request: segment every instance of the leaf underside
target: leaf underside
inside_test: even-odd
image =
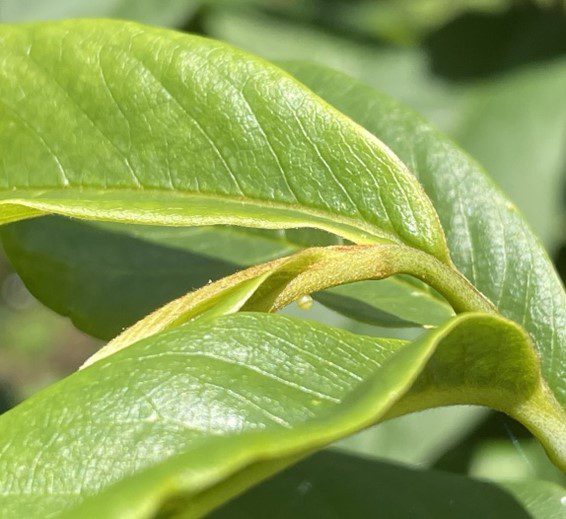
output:
[[[52,216],[12,223],[0,230],[5,252],[28,288],[40,301],[59,313],[69,316],[77,327],[97,337],[109,340],[160,306],[205,284],[231,274],[242,268],[294,253],[306,247],[338,244],[343,241],[334,236],[311,229],[277,231],[224,226],[179,228],[85,222]],[[332,309],[364,322],[385,326],[431,326],[440,324],[453,315],[451,307],[425,284],[397,277],[379,281],[365,281],[314,294],[316,299]]]

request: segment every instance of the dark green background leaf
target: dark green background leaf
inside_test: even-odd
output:
[[[69,315],[77,327],[97,337],[111,339],[121,331],[160,306],[207,283],[228,275],[246,266],[257,264],[296,252],[307,246],[322,246],[342,242],[337,238],[317,230],[257,230],[232,227],[169,228],[86,223],[57,217],[45,217],[7,225],[0,231],[6,253],[32,293],[51,308],[64,315]],[[315,294],[315,298],[330,307],[354,318],[373,324],[403,326],[438,325],[454,314],[447,303],[423,283],[396,277],[388,280],[361,282]]]
[[[510,491],[504,486],[440,472],[413,470],[390,464],[327,451],[317,454],[267,481],[226,505],[210,517],[217,519],[231,519],[257,517],[290,518],[308,518],[321,517],[339,519],[347,517],[401,519],[415,517],[475,519],[479,517],[517,519],[521,518],[560,519],[563,508],[560,500],[564,492],[558,485],[536,481],[523,482]]]

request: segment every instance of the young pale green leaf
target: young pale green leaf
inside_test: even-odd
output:
[[[4,27],[0,28],[0,142],[3,159],[0,174],[0,221],[5,223],[46,213],[57,213],[81,218],[164,225],[200,225],[224,223],[266,228],[317,227],[358,242],[394,242],[407,244],[450,263],[443,233],[434,209],[417,181],[383,143],[312,93],[277,67],[226,45],[194,36],[117,21],[69,21]]]
[[[494,303],[502,314],[522,325],[532,336],[541,358],[543,373],[547,383],[562,406],[566,405],[566,293],[546,253],[513,204],[505,198],[475,161],[414,113],[391,99],[341,73],[317,65],[302,63],[287,63],[286,68],[313,90],[387,143],[418,177],[434,204],[445,230],[452,257],[456,265],[473,284]]]
[[[463,276],[429,255],[406,246],[385,245],[333,246],[307,249],[292,256],[249,268],[190,293],[162,307],[123,332],[89,359],[85,365],[95,362],[147,337],[211,313],[222,315],[240,310],[273,312],[281,309],[305,295],[346,283],[370,279],[382,279],[397,274],[408,274],[425,282],[442,293],[457,312],[472,311],[494,312],[494,308]]]
[[[9,224],[1,229],[4,248],[11,262],[32,293],[45,304],[61,314],[70,316],[77,327],[100,338],[109,339],[162,305],[209,282],[231,274],[242,268],[296,252],[308,246],[331,245],[342,241],[337,237],[311,229],[289,230],[261,230],[226,226],[179,228],[85,222],[52,216]],[[424,284],[414,285],[398,277],[376,282],[363,282],[316,294],[315,298],[329,307],[362,321],[389,326],[434,325],[442,323],[453,314],[448,304],[437,297]]]
[[[489,314],[464,314],[412,343],[364,337],[317,324],[274,315],[242,313],[234,315],[195,321],[143,340],[35,395],[0,418],[0,434],[3,438],[0,479],[2,510],[8,518],[52,513],[76,506],[71,517],[151,517],[165,506],[168,513],[180,507],[190,516],[199,516],[228,500],[232,496],[322,446],[385,418],[415,407],[418,397],[425,407],[431,404],[430,394],[447,395],[447,385],[453,383],[454,399],[467,403],[489,393],[487,403],[509,411],[526,409],[531,399],[542,390],[535,353],[525,333],[513,323]],[[563,437],[548,436],[542,439],[564,464]],[[468,351],[466,364],[453,352],[455,345]]]
[[[486,482],[459,475],[430,470],[423,471],[329,451],[317,454],[265,482],[211,514],[212,519],[242,519],[257,516],[279,518],[304,518],[323,517],[331,519],[374,517],[400,518],[419,517],[474,519],[481,517],[548,519],[561,519],[563,512],[561,501],[565,490],[554,483],[533,480],[510,484]]]

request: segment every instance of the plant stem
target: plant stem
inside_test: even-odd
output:
[[[261,297],[254,299],[249,310],[277,311],[303,295],[342,284],[369,279],[381,279],[398,274],[407,274],[419,279],[442,294],[454,309],[456,313],[473,312],[497,313],[495,306],[472,285],[461,273],[427,253],[402,245],[381,244],[377,245],[357,245],[309,249],[295,256],[303,256],[304,263],[309,252],[315,258],[299,272],[292,268],[290,277],[279,276],[277,287],[272,283],[266,283],[266,290],[262,290]],[[266,305],[259,304],[262,298],[267,298]],[[267,295],[271,290],[271,298]]]

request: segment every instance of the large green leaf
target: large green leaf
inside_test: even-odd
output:
[[[201,270],[202,274],[195,279],[191,279],[191,285],[184,284],[182,279],[175,282],[171,275],[164,276],[165,279],[161,280],[154,278],[157,288],[154,292],[148,286],[144,293],[148,295],[141,298],[137,289],[123,291],[125,299],[119,299],[113,304],[123,310],[117,313],[112,305],[105,302],[101,304],[101,298],[93,295],[102,293],[103,289],[112,294],[117,294],[122,292],[116,288],[120,288],[120,281],[117,274],[109,278],[105,278],[104,281],[92,275],[92,269],[89,269],[87,276],[83,275],[84,269],[74,266],[72,270],[79,271],[74,273],[65,269],[66,259],[66,250],[63,250],[59,257],[52,257],[44,256],[42,263],[43,268],[33,270],[32,278],[30,279],[24,274],[27,283],[38,296],[59,312],[70,315],[79,326],[96,335],[103,337],[108,337],[114,334],[119,330],[128,325],[137,318],[138,318],[145,312],[153,308],[161,303],[168,297],[173,297],[179,294],[182,289],[187,289],[195,286],[206,274]],[[414,323],[421,324],[432,325],[437,324],[450,315],[450,311],[444,304],[438,302],[435,298],[430,296],[430,292],[419,290],[401,283],[396,283],[392,286],[387,282],[377,286],[373,295],[369,290],[365,289],[365,294],[370,296],[364,298],[358,306],[357,315],[362,315],[363,319],[382,323],[398,325],[410,325]],[[91,119],[85,122],[89,129],[96,134],[95,136],[98,140],[102,139],[103,142],[102,147],[107,150],[108,146],[107,138],[109,134],[116,135],[118,140],[123,140],[128,138],[124,135],[120,135],[121,130],[128,131],[124,127],[125,122],[122,120],[122,128],[117,128],[113,120],[109,121],[106,117],[100,117],[107,114],[100,114],[97,110],[95,114],[91,104],[87,105],[83,95],[81,97],[78,108],[74,109],[81,112],[78,114],[72,114],[72,117],[78,118],[80,123],[84,123],[85,116]],[[266,133],[260,125],[261,116],[257,121],[255,129],[259,135],[258,138],[260,143],[263,148],[263,156],[267,155],[269,166],[268,170],[271,171],[278,168],[282,163],[278,156],[277,149],[277,145],[273,146],[269,139],[271,138],[271,131]],[[221,217],[216,217],[210,213],[215,212],[209,205],[206,209],[202,208],[203,213],[214,222],[223,221],[223,218],[232,221],[237,214],[233,213],[228,204],[221,203],[222,210],[230,213]],[[329,304],[334,302],[331,306],[336,309],[341,309],[350,303],[352,298],[350,293],[346,299],[343,293],[339,298],[337,294],[333,294],[331,299],[328,295],[325,295],[325,301]],[[128,287],[131,287],[131,282],[136,273],[140,271],[142,267],[139,262],[134,262],[132,267],[133,273],[127,272],[127,266],[122,264],[120,272],[124,274],[124,276],[129,283]],[[414,299],[409,305],[399,302],[397,298],[391,298],[391,292],[406,294],[407,293],[418,293],[419,297]],[[245,175],[248,180],[255,174],[257,177],[257,170],[256,172],[245,169],[250,163],[258,160],[258,156],[251,157],[239,157],[243,159],[239,166],[242,168]],[[55,85],[50,86],[56,90],[58,95],[63,95],[66,103],[72,102],[74,84],[69,92],[61,92],[61,82],[57,83],[57,74],[54,74],[55,78]],[[95,214],[86,215],[95,218],[125,218],[122,210],[118,216],[111,208],[106,208],[103,212]],[[291,225],[310,225],[303,221],[295,221],[291,223],[280,223],[267,222],[264,217],[260,223],[252,216],[253,224],[268,226]],[[249,110],[257,109],[256,104],[248,99],[250,94],[243,93],[244,99],[240,99],[240,105],[243,105],[243,112],[249,114]],[[310,151],[316,155],[315,160],[318,160],[318,168],[326,169],[326,164],[331,165],[328,160],[318,155],[318,148],[315,147],[314,151]],[[107,103],[107,102],[114,103],[115,100],[108,96],[113,93],[107,90],[107,85],[100,85],[103,90],[102,95],[102,102]],[[240,143],[240,147],[235,153],[242,156],[241,147],[243,145],[247,146],[246,141],[254,136],[249,132],[245,132],[245,136]],[[191,175],[192,181],[200,182],[199,177],[201,173],[193,171],[194,167],[190,166],[185,169]],[[167,106],[173,104],[177,112],[182,108],[174,99],[170,98],[169,93],[160,92],[168,98]],[[106,266],[102,262],[100,265],[101,275],[105,275],[108,269],[115,271],[111,260],[106,260],[111,264]],[[147,266],[151,266],[150,257],[157,262],[157,251],[153,246],[149,252]],[[162,158],[160,163],[161,169],[165,169],[165,163],[171,160],[168,149]],[[119,110],[124,110],[124,106],[119,105],[114,107],[115,117],[122,119],[122,114]],[[173,253],[172,256],[165,259],[166,262],[173,262],[181,260],[181,255]],[[53,270],[57,271],[58,268],[64,270],[63,274],[64,278],[62,283],[59,274],[59,279],[53,275]],[[351,187],[351,179],[360,177],[357,172],[352,176],[344,181],[350,182],[346,187],[347,192]],[[175,122],[166,129],[167,139],[165,140],[169,143],[170,138],[171,126],[178,126]],[[437,311],[428,312],[424,311],[425,306],[433,304]],[[66,290],[53,290],[53,284],[60,286],[59,281],[65,286]],[[46,242],[40,240],[39,248],[47,246],[52,250],[54,244],[46,244]],[[151,215],[149,216],[150,222],[153,217],[159,221],[160,215],[156,214],[156,211],[150,211]],[[163,175],[166,179],[167,188],[169,188],[169,171],[163,171]],[[101,235],[96,233],[94,246],[99,246]],[[46,209],[58,211],[61,210],[65,211],[71,210],[68,206],[65,210],[59,207],[51,207]],[[87,290],[76,290],[73,281],[80,284]],[[156,169],[152,164],[150,174],[152,181],[156,173]],[[124,252],[117,249],[115,257],[124,256],[128,256]],[[198,133],[201,139],[205,138],[200,130],[193,127],[192,131]],[[288,171],[280,169],[276,174],[274,178],[282,173],[288,176]],[[147,154],[147,146],[144,145],[142,150],[138,150],[138,153]],[[115,202],[118,204],[125,204],[132,205],[132,201],[128,202],[124,200]],[[16,263],[19,267],[18,257],[17,253],[11,253],[12,257],[16,260]],[[101,99],[96,99],[96,95],[101,94],[95,91],[92,96],[94,99],[93,104]],[[266,164],[261,165],[262,176],[265,176]],[[214,150],[211,154],[215,155],[217,162],[222,159]],[[234,91],[233,80],[228,91],[231,95]],[[364,183],[373,182],[369,177],[362,179]],[[279,192],[273,197],[267,197],[271,199],[280,197],[283,193]],[[69,302],[67,294],[73,293],[73,300]],[[364,204],[367,202],[372,203],[364,194],[363,199]],[[114,239],[110,236],[108,240],[116,244],[119,240]],[[155,85],[149,85],[153,95],[155,92]],[[64,146],[65,137],[57,136]],[[249,213],[242,217],[247,220],[243,223],[249,222]],[[308,196],[310,202],[312,202],[312,190],[310,193],[304,196]],[[115,146],[113,153],[119,152],[120,146]],[[402,204],[396,204],[397,207],[407,207],[404,201]],[[408,222],[405,217],[403,225],[411,225],[409,220]],[[29,165],[17,164],[25,170]],[[211,110],[210,113],[215,114],[214,119],[218,115],[217,111]],[[84,286],[84,279],[86,276],[88,280],[88,285]],[[299,167],[297,163],[297,168],[301,170],[302,175],[304,164]],[[35,129],[26,127],[27,131],[35,132]],[[84,188],[81,192],[82,197],[87,194]],[[349,197],[350,193],[342,193],[339,195]],[[27,257],[25,257],[21,261],[26,266]],[[208,278],[216,278],[213,271]],[[312,138],[308,135],[304,138],[301,133],[300,139]],[[211,171],[209,176],[215,176],[216,171]],[[187,155],[183,154],[183,161],[188,160]],[[375,210],[375,203],[371,209],[372,215]],[[135,150],[130,146],[130,152],[135,154]],[[79,214],[84,208],[75,209],[70,212],[79,210]],[[279,139],[275,131],[272,137]],[[177,164],[178,168],[183,168],[184,164]],[[323,172],[326,174],[333,174],[330,170]],[[104,197],[109,196],[108,189],[103,196]],[[162,201],[162,207],[170,202]],[[271,190],[272,185],[268,182],[268,190]],[[331,217],[336,223],[336,214]],[[135,161],[132,157],[127,157],[127,160]],[[312,178],[316,182],[322,182],[322,180]],[[356,163],[359,162],[358,154],[356,154]],[[332,193],[328,193],[330,198],[335,197]],[[137,131],[135,135],[139,135],[144,132]],[[274,209],[270,210],[270,214],[273,215],[273,211],[278,212]],[[318,225],[313,219],[311,225]],[[129,95],[130,99],[134,99],[135,95]],[[109,128],[108,132],[104,128],[107,124]],[[185,172],[179,172],[180,176],[184,176]],[[45,143],[40,143],[39,146],[43,148]],[[117,286],[111,283],[116,279]],[[100,82],[101,77],[97,77],[96,81]],[[18,88],[21,88],[21,80],[18,84]],[[246,87],[252,87],[252,84],[246,84]],[[222,118],[226,115],[222,109]],[[38,228],[38,232],[42,235],[42,230]],[[17,249],[17,245],[11,248],[11,250]],[[223,135],[223,138],[230,138],[230,136]],[[93,162],[90,159],[86,161],[90,164]],[[122,166],[127,168],[127,164],[122,163]],[[176,128],[178,134],[182,129]],[[134,219],[141,217],[138,213]],[[134,88],[136,84],[127,86]],[[210,109],[212,102],[206,107]],[[183,202],[187,202],[187,198],[183,198]],[[89,254],[90,249],[83,252]],[[46,160],[53,162],[51,157]],[[114,172],[115,179],[119,176]],[[109,253],[105,258],[112,257]],[[223,270],[222,274],[226,274],[226,269]],[[30,58],[33,58],[33,53],[30,53]],[[195,221],[189,218],[189,221],[195,223]],[[282,157],[286,156],[285,149]],[[362,240],[365,241],[367,238],[363,236]],[[144,71],[146,76],[150,72]],[[216,166],[212,163],[212,170]],[[383,286],[383,295],[380,291]],[[51,37],[56,40],[56,35]],[[156,132],[153,127],[151,132]],[[341,171],[337,174],[340,178]],[[68,189],[67,193],[74,190]],[[173,223],[169,218],[168,223]],[[196,87],[202,87],[198,83]],[[249,209],[253,213],[255,209]],[[77,66],[76,62],[71,65]],[[158,84],[158,90],[163,90],[161,89]],[[141,256],[142,251],[138,248]],[[40,68],[39,72],[41,75],[42,71]],[[103,132],[106,136],[100,135]],[[440,241],[443,241],[440,234]],[[155,138],[154,133],[151,138]],[[152,160],[157,157],[152,156]],[[43,171],[41,175],[46,175]],[[358,235],[356,239],[361,239]],[[125,247],[129,243],[124,243]],[[101,251],[99,251],[98,255],[101,255]],[[64,203],[69,204],[68,200]],[[16,217],[21,216],[17,213]],[[24,249],[23,254],[27,253]],[[219,266],[226,267],[224,264]],[[50,32],[56,32],[54,29]],[[128,106],[125,111],[128,112]],[[299,125],[302,122],[298,120]],[[172,166],[169,163],[167,167]],[[105,171],[104,174],[110,174]],[[301,188],[304,187],[301,182]],[[174,223],[180,223],[176,220]],[[128,113],[124,114],[129,117]],[[282,182],[286,183],[287,179]],[[268,111],[272,109],[270,106]],[[254,115],[258,116],[258,112]],[[102,127],[103,131],[99,131]],[[183,134],[182,138],[186,138]],[[194,209],[194,205],[190,206]],[[131,214],[128,218],[132,218]],[[17,228],[14,232],[18,232]],[[88,236],[88,228],[86,233]],[[21,246],[25,249],[25,245]],[[289,116],[293,115],[290,112]],[[263,159],[259,158],[260,162]],[[59,170],[58,174],[62,173]],[[174,200],[177,197],[173,196]],[[386,212],[389,209],[385,208]],[[164,147],[170,146],[168,144]],[[147,160],[145,164],[147,167]],[[70,188],[74,186],[67,186]],[[213,190],[219,188],[215,187]],[[348,235],[349,231],[345,233]],[[78,296],[76,294],[83,294]],[[154,271],[158,270],[153,268]],[[91,49],[87,49],[86,52]],[[242,108],[242,106],[236,108]],[[308,244],[312,245],[312,242]],[[34,264],[38,263],[34,261]]]
[[[431,393],[445,394],[444,379],[453,383],[454,399],[473,400],[482,392],[490,394],[489,402],[512,412],[522,410],[541,390],[535,354],[525,334],[517,326],[494,315],[465,314],[412,343],[359,336],[325,326],[280,316],[243,313],[235,315],[195,321],[152,336],[96,363],[36,395],[0,418],[0,433],[3,439],[0,480],[2,510],[7,517],[44,515],[79,505],[70,515],[78,517],[150,517],[165,504],[168,511],[179,509],[193,515],[201,514],[317,448],[414,405],[420,394],[424,407],[431,404]],[[462,363],[457,349],[468,351],[467,363]],[[560,457],[563,446],[548,446]]]
[[[57,312],[70,316],[77,327],[93,335],[106,339],[110,339],[132,324],[160,306],[207,283],[235,272],[239,267],[233,260],[210,254],[205,247],[207,243],[215,247],[220,240],[227,248],[222,250],[226,256],[230,250],[234,260],[243,248],[260,263],[295,250],[279,248],[267,239],[239,239],[240,235],[227,229],[211,231],[207,228],[147,228],[139,226],[139,233],[147,232],[147,239],[140,239],[134,234],[106,228],[106,224],[94,224],[51,217],[45,217],[6,226],[3,233],[3,243],[9,258],[33,294]],[[138,227],[127,227],[132,231]]]
[[[309,324],[277,316],[241,314],[210,321],[197,321],[143,341],[64,380],[33,397],[0,418],[2,442],[1,507],[5,517],[37,516],[60,511],[134,473],[144,481],[146,472],[161,472],[160,462],[188,476],[184,490],[199,493],[263,458],[271,468],[377,420],[413,379],[433,349],[426,342],[403,349],[386,361],[402,345],[397,341],[359,337],[319,325]],[[147,499],[151,508],[160,505],[154,494],[163,490],[159,476],[150,474],[148,492],[142,500],[127,503],[133,517],[147,516]],[[106,500],[114,516],[121,516],[120,508]],[[129,492],[119,493],[125,500]],[[350,356],[343,356],[344,347]]]
[[[235,519],[252,517],[295,518],[323,517],[340,519],[346,517],[359,518],[376,517],[405,519],[409,517],[460,518],[494,517],[513,518],[561,519],[563,510],[561,502],[564,492],[560,486],[542,481],[531,480],[509,485],[487,482],[441,472],[412,470],[404,467],[326,451],[315,455],[244,494],[217,511],[210,517]]]
[[[563,94],[566,75],[566,61],[558,56],[552,61],[537,62],[533,57],[533,39],[543,44],[562,39],[564,18],[521,6],[501,17],[476,19],[470,44],[463,44],[455,24],[451,39],[438,49],[445,52],[455,68],[469,66],[472,60],[463,60],[459,53],[464,50],[475,54],[477,64],[492,67],[500,59],[516,66],[528,55],[532,62],[504,75],[491,73],[489,80],[478,82],[452,82],[433,72],[432,58],[423,47],[395,47],[356,41],[284,19],[217,8],[205,17],[205,25],[210,34],[272,60],[309,60],[341,70],[409,105],[450,135],[484,166],[522,211],[536,232],[553,252],[561,242],[564,223],[556,217],[564,212],[560,183],[564,176],[564,134],[566,111],[566,98]],[[550,17],[552,26],[548,35],[538,38],[538,32]],[[503,52],[497,54],[489,44],[495,40]],[[541,60],[548,54],[543,50],[538,56]],[[395,24],[381,20],[391,29]]]
[[[432,205],[410,172],[380,141],[318,98],[276,67],[223,44],[193,36],[121,22],[103,21],[71,21],[1,27],[0,36],[3,52],[0,64],[0,139],[3,159],[0,181],[0,223],[53,212],[82,218],[168,225],[225,223],[276,228],[293,227],[319,227],[358,242],[404,242],[449,262],[444,237]]]
[[[408,165],[417,176],[435,205],[443,225],[454,262],[470,281],[498,307],[502,314],[524,326],[532,336],[541,356],[543,372],[557,399],[564,405],[566,398],[566,293],[546,253],[517,210],[498,190],[477,163],[441,134],[428,125],[418,116],[391,99],[339,72],[312,64],[290,63],[286,67],[313,90],[386,142]]]

